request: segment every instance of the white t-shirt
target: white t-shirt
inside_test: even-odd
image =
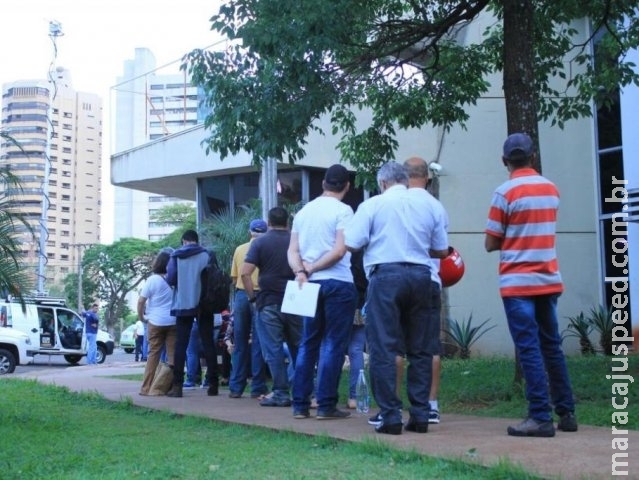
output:
[[[353,216],[353,211],[350,206],[333,197],[321,196],[308,203],[295,215],[291,231],[298,234],[300,253],[303,261],[310,263],[315,262],[334,247],[337,230],[343,230]],[[329,268],[312,273],[310,281],[332,279],[348,282],[353,282],[350,266],[350,252],[346,252],[342,259]]]
[[[140,320],[138,320],[135,325],[135,329],[134,332],[136,337],[144,336],[145,333],[144,328],[144,323]]]
[[[168,326],[175,325],[176,321],[175,317],[170,315],[173,295],[173,291],[164,278],[161,275],[155,274],[148,278],[140,293],[141,296],[147,299],[145,307],[145,316],[153,325],[160,326]]]

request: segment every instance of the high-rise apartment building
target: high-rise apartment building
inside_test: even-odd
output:
[[[112,89],[115,93],[114,128],[112,151],[120,152],[135,148],[153,141],[161,141],[166,137],[197,125],[205,117],[199,109],[198,89],[190,84],[184,72],[179,73],[179,62],[157,69],[155,58],[151,51],[145,48],[135,48],[135,58],[124,61],[124,73]],[[164,196],[139,190],[116,187],[114,191],[114,239],[133,237],[156,241],[171,233],[177,226],[171,225],[159,224],[153,220],[153,214],[162,207],[177,203],[192,203],[180,198]]]
[[[56,286],[61,290],[62,281],[68,273],[77,272],[82,247],[100,242],[101,210],[102,110],[102,100],[95,94],[75,91],[72,87],[69,71],[59,66],[50,80],[23,80],[2,85],[2,130],[16,140],[19,145],[4,139],[0,145],[0,168],[8,166],[21,181],[22,190],[11,192],[19,209],[33,229],[35,239],[23,225],[16,226],[22,237],[22,251],[27,267],[34,272],[34,291],[39,285],[47,291]]]

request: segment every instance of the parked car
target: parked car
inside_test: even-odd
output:
[[[13,373],[17,365],[25,365],[33,361],[33,357],[26,354],[31,345],[31,341],[28,335],[8,327],[0,327],[0,375]]]
[[[135,337],[134,339],[135,324],[132,324],[125,329],[122,333],[120,337],[120,347],[123,348],[126,353],[133,353],[135,349]]]
[[[87,353],[87,342],[83,318],[75,311],[67,307],[64,299],[48,297],[26,298],[26,304],[24,310],[20,304],[9,299],[0,301],[0,317],[4,325],[26,334],[31,342],[27,350],[27,356],[44,355],[62,355],[69,364],[77,364]],[[103,363],[108,355],[113,353],[114,344],[113,337],[104,330],[98,330],[97,337],[97,363]]]

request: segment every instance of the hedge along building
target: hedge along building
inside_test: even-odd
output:
[[[628,218],[617,216],[617,231],[613,231],[613,214],[626,212],[623,202],[606,202],[615,187],[622,186],[627,192],[639,187],[638,140],[631,137],[630,127],[637,121],[637,87],[620,92],[613,108],[602,111],[593,106],[593,117],[568,122],[563,130],[546,123],[539,124],[540,152],[545,176],[557,184],[562,195],[557,232],[557,252],[566,290],[559,302],[560,329],[566,328],[568,318],[601,303],[611,306],[613,298],[613,282],[604,280],[627,275],[632,285],[639,269],[639,250],[630,248],[613,259],[614,249],[621,250],[625,240],[637,246],[639,235],[637,224],[618,223]],[[466,266],[465,278],[447,292],[448,316],[462,321],[472,313],[474,321],[488,319],[497,326],[473,347],[474,353],[512,355],[513,351],[498,291],[497,254],[485,254],[483,243],[488,207],[493,190],[509,177],[501,161],[501,147],[507,132],[504,100],[500,74],[488,78],[492,87],[476,104],[467,109],[470,117],[465,130],[457,126],[446,132],[432,127],[398,132],[397,162],[416,154],[443,166],[438,178],[439,196],[450,216],[450,243],[462,253]],[[211,134],[199,126],[111,155],[111,178],[114,185],[196,201],[200,221],[222,207],[236,207],[255,197],[267,197],[276,191],[278,203],[310,200],[319,194],[324,169],[339,160],[336,137],[311,134],[306,145],[307,156],[296,165],[281,164],[269,175],[251,165],[248,153],[222,159],[215,153],[205,154],[200,142]],[[463,43],[477,42],[483,27],[480,19],[476,27],[466,29]],[[639,312],[638,294],[625,309]],[[578,350],[577,340],[569,339],[565,345],[569,352]],[[362,192],[354,192],[349,201],[355,204],[363,198]],[[321,118],[319,123],[323,130],[330,133],[328,118]],[[370,119],[364,111],[357,119],[365,126]],[[629,256],[628,266],[616,267],[624,256]],[[613,176],[628,183],[613,186]],[[578,28],[583,32],[588,31],[585,20]],[[613,244],[613,237],[621,240]]]

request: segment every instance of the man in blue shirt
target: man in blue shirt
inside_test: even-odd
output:
[[[87,341],[87,364],[97,364],[97,336],[99,324],[99,318],[97,314],[99,308],[97,303],[94,303],[90,310],[83,312],[83,316],[85,320],[85,330]]]
[[[432,375],[432,357],[437,351],[439,336],[439,322],[433,321],[431,313],[431,278],[432,258],[444,258],[448,253],[448,240],[444,221],[426,198],[408,192],[408,172],[405,167],[395,162],[388,162],[381,167],[377,175],[380,194],[362,203],[344,232],[346,247],[353,251],[365,248],[364,265],[369,282],[366,311],[366,331],[370,354],[369,361],[373,393],[381,411],[382,423],[375,428],[378,433],[398,435],[402,433],[401,399],[396,393],[396,357],[405,353],[408,360],[406,389],[410,403],[410,417],[404,429],[419,433],[427,433],[430,410],[428,401]]]

